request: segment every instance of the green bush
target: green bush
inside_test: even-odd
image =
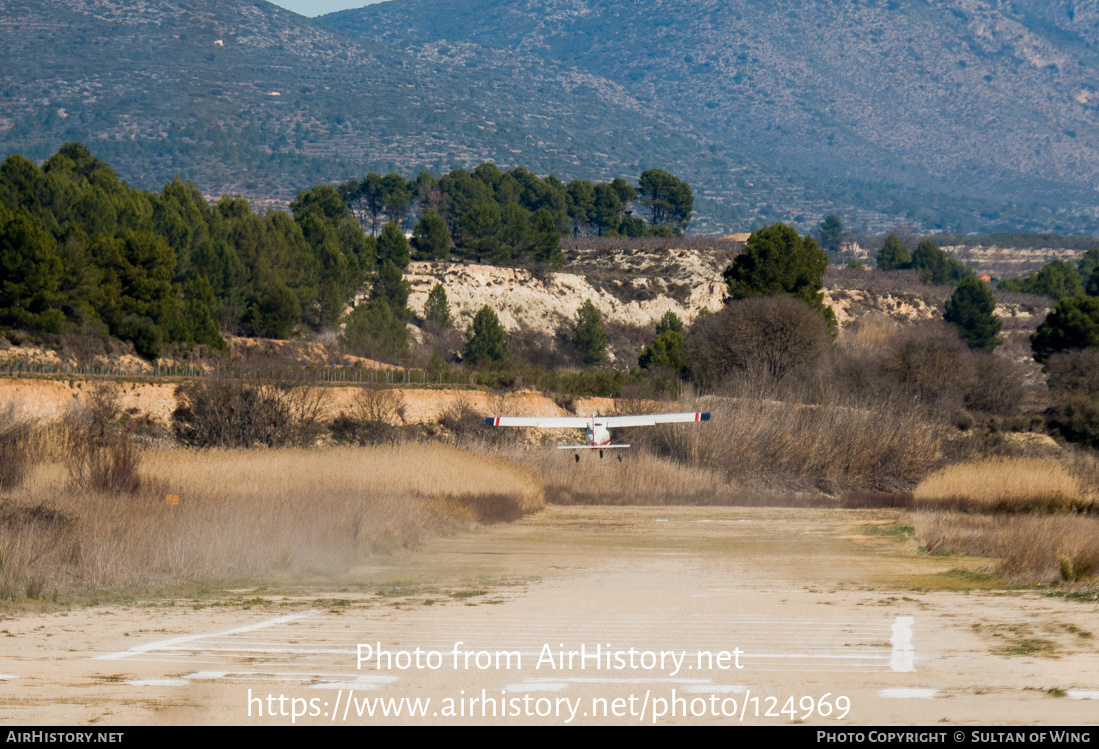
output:
[[[1031,337],[1031,344],[1035,360],[1044,364],[1051,355],[1066,351],[1099,347],[1099,298],[1082,296],[1061,299],[1054,309]]]
[[[368,303],[357,306],[348,317],[344,329],[339,338],[341,345],[352,354],[365,357],[390,361],[402,358],[408,355],[408,331],[405,322],[394,314],[385,300],[381,298],[375,298]]]
[[[607,333],[603,326],[601,314],[590,300],[586,300],[577,311],[577,319],[572,331],[572,343],[580,353],[585,364],[594,364],[602,362],[607,358],[605,352],[608,341]]]
[[[993,294],[975,275],[971,274],[961,281],[946,304],[944,317],[945,321],[955,326],[971,349],[990,352],[1003,341],[998,337],[1003,323],[995,314],[996,303]]]
[[[502,366],[506,365],[509,359],[508,335],[495,312],[486,305],[476,314],[467,331],[467,337],[463,360],[472,366],[485,366],[489,365]]]
[[[781,295],[791,296],[808,304],[821,315],[832,329],[836,325],[833,310],[824,304],[823,288],[828,262],[827,256],[810,236],[802,237],[792,228],[783,224],[775,224],[753,232],[745,244],[742,252],[724,272],[729,291],[729,297],[734,300]]]

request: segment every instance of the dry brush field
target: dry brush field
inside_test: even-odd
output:
[[[1099,567],[1099,461],[1085,451],[1034,449],[1027,455],[988,458],[989,446],[899,403],[866,403],[833,396],[813,404],[779,401],[745,391],[668,401],[620,400],[614,406],[620,413],[705,409],[715,415],[706,425],[668,425],[625,434],[634,447],[622,461],[588,455],[578,464],[541,434],[483,429],[478,408],[459,402],[427,430],[403,431],[392,426],[363,433],[383,444],[337,445],[330,440],[310,447],[206,449],[145,445],[117,430],[125,420],[108,396],[75,405],[61,421],[46,425],[26,420],[12,404],[0,416],[0,600],[37,600],[96,590],[143,589],[166,584],[312,577],[336,578],[369,559],[484,524],[515,521],[549,503],[561,505],[744,505],[803,508],[897,508],[899,522],[912,526],[924,553],[987,557],[990,571],[1018,584],[1093,586]],[[1025,453],[1029,449],[1004,443],[995,448],[1001,453]],[[393,391],[369,391],[369,404]]]

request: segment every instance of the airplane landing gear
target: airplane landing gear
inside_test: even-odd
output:
[[[579,453],[574,454],[575,462],[579,463],[580,461],[580,457]]]
[[[599,450],[599,456],[601,460],[604,456],[603,451],[601,450]]]

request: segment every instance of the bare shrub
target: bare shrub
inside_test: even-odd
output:
[[[1050,429],[1064,438],[1091,448],[1099,448],[1099,398],[1080,392],[1062,394],[1046,413]]]
[[[20,410],[14,400],[0,406],[0,492],[10,491],[21,486],[33,466],[35,457],[32,453],[31,436],[35,429],[34,423],[20,414]]]
[[[616,321],[605,321],[604,326],[608,336],[608,348],[615,354],[618,365],[633,366],[637,365],[637,359],[643,347],[651,343],[654,335],[652,326],[645,327]]]
[[[1046,365],[1048,376],[1048,383],[1051,390],[1058,394],[1081,393],[1088,395],[1099,395],[1099,350],[1089,348],[1080,350],[1074,350],[1056,354],[1050,357]]]
[[[895,320],[882,314],[869,314],[844,329],[838,339],[835,372],[839,385],[849,392],[888,395],[892,388],[892,383],[884,380],[882,375],[890,355],[890,344],[899,333],[902,326]]]
[[[964,396],[965,405],[968,409],[983,413],[1009,417],[1016,416],[1027,402],[1034,397],[1033,389],[1028,387],[1026,367],[1005,357],[992,354],[974,354],[975,377]]]
[[[79,328],[71,327],[62,337],[63,351],[74,358],[81,365],[90,365],[99,357],[109,353],[106,342],[109,338],[108,328],[102,323],[84,321]]]
[[[961,338],[953,326],[938,320],[931,320],[904,327],[889,344],[889,354],[884,363],[882,375],[908,396],[930,408],[943,412],[956,411],[962,404],[964,393],[971,388],[976,376],[975,356]]]
[[[517,366],[530,366],[550,369],[560,366],[562,362],[562,353],[555,337],[541,331],[525,327],[521,327],[509,333],[509,349],[513,362]]]
[[[561,238],[563,251],[590,250],[635,252],[653,251],[666,254],[668,250],[682,249],[705,250],[728,252],[737,252],[744,243],[724,237],[685,236],[659,237],[654,236],[642,237],[595,237],[567,235]]]
[[[956,414],[965,406],[971,410],[1002,416],[1015,416],[1024,404],[1036,398],[1034,388],[1027,383],[1028,374],[1025,367],[1002,356],[976,353],[969,349],[953,327],[939,320],[928,320],[909,325],[903,325],[882,316],[868,316],[844,331],[838,342],[835,369],[836,383],[843,390],[876,400],[911,400],[938,414]]]
[[[136,494],[142,489],[142,482],[139,470],[142,458],[141,453],[123,427],[122,420],[121,389],[115,382],[100,382],[91,387],[83,403],[74,403],[63,418],[67,434],[67,452],[66,463],[72,485],[79,490],[112,494]]]
[[[311,387],[302,380],[285,379],[246,380],[240,377],[227,375],[204,378],[181,385],[176,389],[177,407],[172,415],[174,429],[178,439],[185,444],[202,447],[311,446],[324,430],[328,418],[327,395],[322,389]]]
[[[69,466],[74,486],[87,491],[97,491],[113,494],[136,494],[142,489],[142,481],[139,472],[141,461],[141,452],[129,440],[123,440],[108,444],[99,444],[88,442],[73,444]]]
[[[323,388],[313,387],[301,378],[290,381],[284,381],[279,384],[278,388],[289,409],[290,417],[290,444],[301,446],[310,446],[316,444],[317,440],[326,430],[329,417],[329,391]]]
[[[880,294],[919,296],[924,299],[942,304],[953,294],[953,287],[948,285],[940,286],[923,283],[917,270],[887,271],[874,268],[868,270],[831,265],[825,275],[825,284],[828,289],[858,290]]]
[[[765,383],[779,384],[785,379],[809,374],[826,363],[830,347],[830,339],[827,324],[808,304],[788,296],[750,298],[731,302],[720,311],[703,319],[693,327],[687,341],[688,358],[694,376],[701,384],[711,387],[719,385],[734,377]]]
[[[438,417],[438,423],[448,431],[455,444],[462,445],[492,443],[500,444],[514,441],[519,437],[516,429],[485,429],[485,415],[464,398],[460,398]]]
[[[123,411],[121,403],[122,388],[115,382],[103,381],[94,383],[88,388],[82,405],[71,410],[66,415],[68,426],[84,438],[106,443],[116,441],[122,434],[121,422]]]
[[[391,443],[401,440],[401,432],[398,426],[403,420],[404,411],[401,399],[396,390],[389,388],[365,388],[356,393],[350,412],[342,412],[330,426],[337,441],[362,445],[371,445]]]

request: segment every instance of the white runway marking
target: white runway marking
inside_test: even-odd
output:
[[[652,684],[672,684],[680,687],[683,692],[693,694],[738,694],[747,692],[747,687],[740,685],[716,684],[707,679],[636,678],[566,678],[562,679],[528,679],[521,683],[509,684],[504,689],[509,692],[563,691],[573,684],[624,684],[629,685]]]
[[[894,621],[892,628],[892,637],[890,641],[892,648],[890,663],[891,669],[896,672],[915,672],[915,650],[912,643],[912,626],[914,622],[914,617],[908,616],[899,616]]]
[[[689,685],[684,687],[683,691],[689,693],[696,694],[739,694],[747,692],[747,687],[740,685],[716,684],[708,684],[706,685]]]
[[[740,650],[739,663],[749,671],[811,673],[875,673],[913,669],[912,617],[889,618],[874,614],[844,619],[788,619],[764,614],[575,618],[566,615],[544,616],[533,619],[466,612],[457,620],[443,609],[394,615],[367,609],[335,616],[319,610],[285,616],[219,632],[179,636],[104,655],[98,659],[164,664],[164,676],[192,681],[289,681],[313,688],[373,689],[383,687],[408,674],[397,665],[397,654],[415,649],[441,654],[449,668],[456,642],[463,650],[520,653],[524,675],[535,668],[547,644],[557,658],[584,645],[590,658],[583,670],[578,663],[517,684],[519,675],[497,674],[513,683],[507,688],[556,691],[578,683],[619,684],[666,684],[703,693],[736,693],[742,687],[693,677],[708,676],[719,653]],[[605,664],[608,652],[672,652],[686,655],[679,673],[594,668],[590,655],[601,647]],[[373,679],[362,679],[363,671],[356,669],[358,644],[380,645],[396,659],[379,667],[369,664]]]
[[[528,679],[520,683],[507,685],[504,689],[509,692],[554,691],[562,691],[572,684],[623,684],[628,685],[651,684],[671,684],[684,687],[684,691],[695,693],[721,692],[725,693],[746,691],[744,687],[732,685],[717,685],[706,679],[642,678],[574,678]]]
[[[272,680],[291,681],[299,681],[313,679],[327,679],[326,685],[334,685],[338,682],[331,680],[341,680],[341,683],[351,680],[356,684],[356,689],[360,685],[364,688],[392,683],[398,680],[397,676],[381,675],[351,675],[340,673],[278,672],[250,671],[202,671],[182,676],[185,680],[208,680],[231,679],[238,677],[253,679],[260,677],[268,677]]]
[[[20,678],[16,675],[10,674],[0,674],[0,681],[13,680]]]
[[[518,684],[509,684],[503,689],[510,693],[521,692],[531,692],[544,691],[555,692],[562,691],[568,688],[568,683],[557,681],[546,681],[542,682],[534,682]]]
[[[190,682],[183,679],[151,679],[147,680],[132,680],[124,682],[128,685],[133,686],[166,687],[178,687],[187,686]]]
[[[316,689],[345,689],[365,691],[378,688],[381,686],[397,681],[397,677],[384,677],[384,680],[378,678],[364,677],[356,677],[352,680],[348,680],[345,675],[344,681],[336,682],[324,682],[310,685],[309,688]]]
[[[1099,690],[1068,690],[1067,695],[1070,699],[1083,700],[1099,700]]]
[[[927,688],[887,688],[879,691],[879,696],[884,698],[907,699],[930,699],[935,698],[938,694],[938,690]]]
[[[321,613],[315,609],[303,613],[290,615],[216,633],[184,636],[136,646],[127,650],[96,657],[97,660],[121,660],[133,655],[145,653],[155,650],[165,650],[184,643],[188,643],[211,638],[220,637],[255,631],[311,616]]]

